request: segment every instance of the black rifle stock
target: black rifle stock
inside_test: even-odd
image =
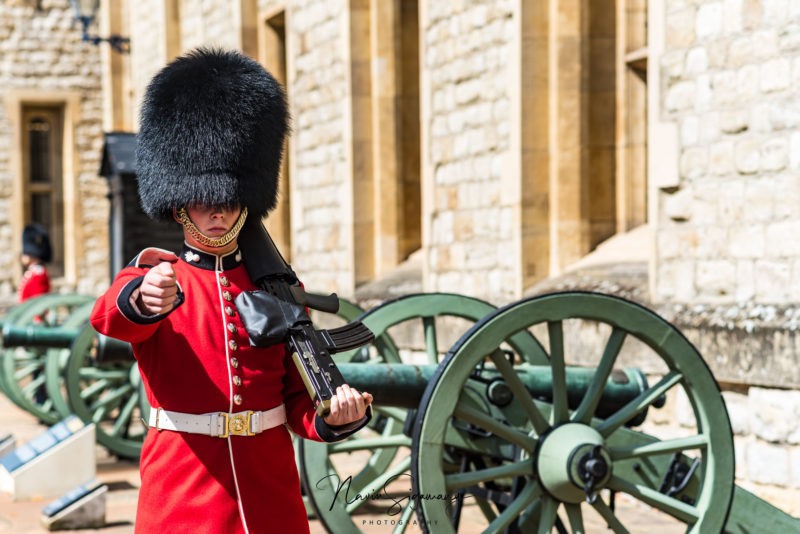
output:
[[[329,413],[331,399],[336,393],[336,388],[346,383],[330,355],[367,344],[375,338],[372,332],[358,320],[336,329],[319,330],[314,327],[306,308],[335,313],[339,310],[337,294],[323,295],[310,294],[305,291],[291,267],[283,258],[260,220],[254,218],[246,221],[239,235],[238,242],[246,269],[251,279],[261,290],[252,292],[244,292],[236,298],[236,304],[252,345],[262,347],[283,342],[288,343],[295,364],[313,401],[318,415],[324,416]]]

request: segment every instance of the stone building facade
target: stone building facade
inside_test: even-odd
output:
[[[5,0],[0,6],[0,193],[0,294],[10,297],[17,278],[18,233],[32,215],[29,196],[47,190],[28,186],[24,119],[43,106],[61,124],[63,272],[58,284],[64,289],[97,294],[108,284],[108,184],[97,175],[104,131],[135,132],[139,105],[151,75],[180,53],[202,44],[236,48],[259,60],[285,85],[293,119],[281,181],[280,206],[266,221],[274,238],[309,288],[352,296],[410,266],[421,290],[466,293],[501,305],[519,298],[555,277],[565,276],[601,243],[612,237],[622,243],[634,228],[647,237],[610,258],[616,264],[644,258],[645,283],[637,297],[669,317],[696,343],[723,386],[737,437],[737,473],[790,510],[800,485],[800,418],[780,415],[800,413],[797,328],[800,312],[800,116],[800,7],[790,0],[386,0],[104,0],[93,32],[131,37],[130,55],[83,43],[67,0]],[[674,398],[662,425],[679,427],[689,405]]]
[[[102,70],[99,49],[81,41],[81,32],[67,0],[8,0],[0,3],[0,106],[0,267],[0,296],[9,299],[21,274],[18,258],[21,248],[21,232],[25,224],[33,220],[46,224],[53,234],[55,262],[51,267],[58,279],[59,286],[88,293],[97,292],[108,282],[108,269],[106,261],[108,214],[105,181],[97,176],[103,128]]]

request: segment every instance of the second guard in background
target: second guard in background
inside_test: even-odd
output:
[[[52,260],[52,249],[48,233],[44,227],[36,223],[25,225],[22,235],[22,252],[20,258],[21,264],[25,270],[17,292],[17,302],[21,303],[30,298],[51,292],[51,285],[49,275],[45,264]]]

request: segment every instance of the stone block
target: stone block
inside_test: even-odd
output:
[[[735,293],[734,289],[734,285],[736,270],[735,262],[723,260],[702,260],[697,262],[696,271],[696,279],[695,283],[698,294],[701,298],[706,298],[714,300],[723,299],[731,296]]]
[[[779,36],[779,46],[783,54],[797,52],[800,48],[800,25],[793,24],[785,27]]]
[[[766,244],[766,235],[764,226],[760,225],[745,224],[733,226],[729,229],[728,237],[729,251],[731,257],[739,259],[754,259],[762,257],[764,255]]]
[[[683,188],[673,194],[664,196],[664,201],[663,210],[665,216],[675,221],[686,221],[691,218],[693,210],[693,192],[689,189]]]
[[[790,137],[789,146],[789,155],[790,153],[789,165],[791,169],[796,169],[800,168],[800,132],[793,132]]]
[[[694,232],[694,240],[690,245],[694,247],[688,251],[693,255],[693,257],[700,259],[712,259],[727,258],[729,254],[727,245],[729,241],[728,232],[727,228],[715,226],[704,226],[697,228]]]
[[[725,106],[735,104],[738,98],[739,82],[736,72],[727,69],[726,71],[718,72],[713,75],[713,80],[712,85],[714,89],[714,99],[717,105]]]
[[[659,295],[664,297],[665,300],[674,300],[686,302],[696,297],[694,262],[689,260],[678,260],[680,261],[662,262],[657,269],[657,279],[656,281]]]
[[[667,111],[679,111],[691,109],[694,107],[696,92],[696,84],[692,81],[681,81],[668,88],[665,99],[665,107]]]
[[[736,275],[736,291],[735,296],[737,302],[743,302],[750,301],[755,295],[755,261],[739,261],[735,263],[737,268]]]
[[[767,29],[763,30],[759,30],[753,33],[753,38],[754,52],[756,59],[764,59],[777,56],[779,52],[779,45],[778,34],[775,29]]]
[[[748,398],[750,409],[750,425],[754,434],[763,440],[777,443],[784,442],[798,443],[800,436],[800,391],[772,389],[753,387],[748,391]]]
[[[696,86],[695,110],[699,112],[705,112],[711,107],[713,100],[713,92],[711,86],[711,77],[707,74],[702,74],[697,76],[695,80]]]
[[[685,52],[679,49],[677,50],[667,50],[661,57],[660,62],[666,82],[672,82],[676,81],[682,77],[685,63]]]
[[[710,148],[709,172],[716,175],[726,175],[734,172],[735,168],[733,163],[734,155],[734,145],[732,141],[721,141],[723,142],[714,143]]]
[[[708,169],[708,151],[706,147],[690,147],[683,150],[680,159],[680,172],[682,177],[689,179],[697,178],[704,175]]]
[[[716,112],[710,112],[700,115],[700,140],[703,142],[713,142],[720,138],[720,113]]]
[[[762,21],[765,25],[772,26],[780,26],[786,23],[789,12],[789,0],[761,0],[762,4],[763,4]]]
[[[760,160],[762,169],[766,171],[779,171],[783,169],[787,166],[789,161],[788,146],[789,144],[787,138],[773,138],[763,143],[761,147],[761,156]]]
[[[791,260],[792,268],[792,276],[791,274],[792,283],[787,296],[791,302],[796,302],[800,301],[800,259]],[[800,325],[800,321],[797,321],[798,317],[793,317],[789,325],[790,328],[794,327],[796,330]]]
[[[770,258],[800,258],[800,243],[797,237],[800,230],[800,221],[792,220],[769,224],[766,229],[766,233],[769,237],[766,249],[766,256]]]
[[[672,231],[661,230],[656,235],[658,255],[659,260],[669,260],[682,257],[686,250],[682,245],[681,240],[676,237],[676,232]]]
[[[685,72],[688,76],[705,72],[708,68],[708,56],[706,48],[702,47],[695,47],[687,51]]]
[[[787,293],[786,289],[791,282],[791,267],[788,262],[779,260],[774,261],[766,260],[761,260],[756,262],[756,270],[758,273],[756,280],[756,298],[758,302],[782,303],[787,301]]]
[[[698,7],[695,23],[695,31],[697,39],[700,41],[717,37],[722,32],[723,18],[723,7],[722,2],[716,1],[703,4]]]
[[[725,402],[733,433],[736,435],[747,435],[750,431],[750,410],[749,399],[747,395],[730,391],[724,391],[722,395]]]
[[[722,132],[729,134],[736,134],[747,130],[749,126],[749,112],[745,109],[735,109],[731,110],[726,110],[720,113],[720,117],[719,121]]]
[[[758,171],[760,163],[760,147],[758,141],[754,139],[747,139],[737,143],[735,150],[735,165],[739,173],[744,174],[753,174]]]
[[[735,105],[741,105],[742,101],[751,100],[756,99],[759,95],[759,67],[755,65],[745,65],[738,70],[736,74],[736,86],[735,91],[732,95],[733,99],[725,103]]]
[[[754,482],[782,486],[788,486],[791,480],[788,450],[784,447],[757,441],[749,444],[748,443],[746,456],[747,468],[747,478]]]
[[[735,475],[736,479],[743,479],[747,477],[746,462],[746,457],[747,444],[749,440],[745,437],[734,435],[734,446],[735,468]]]
[[[742,7],[743,0],[723,0],[722,32],[726,35],[734,34],[741,31],[742,27]]]
[[[684,146],[690,146],[696,144],[699,139],[699,120],[697,116],[691,115],[683,118],[680,125],[681,143]]]
[[[774,181],[761,179],[746,182],[744,190],[744,196],[747,200],[747,218],[750,223],[757,222],[772,222],[775,217],[775,211],[774,207],[776,192],[775,194],[776,185]]]
[[[687,395],[682,387],[675,388],[675,401],[674,405],[675,413],[675,418],[679,425],[685,428],[696,428],[696,420],[692,406]]]
[[[793,447],[789,449],[789,458],[791,478],[791,486],[795,488],[800,488],[800,447]]]
[[[764,93],[769,93],[786,89],[790,86],[791,78],[791,64],[789,60],[785,58],[776,58],[768,61],[761,65],[759,74],[760,88]]]

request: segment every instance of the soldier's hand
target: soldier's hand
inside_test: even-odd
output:
[[[145,276],[140,287],[140,292],[137,303],[141,312],[151,315],[167,313],[172,309],[177,296],[178,287],[173,266],[171,261],[163,261],[148,271]]]
[[[329,415],[324,418],[325,422],[332,426],[338,426],[357,421],[364,417],[367,407],[373,402],[373,396],[367,392],[361,393],[346,384],[337,388],[336,395],[332,397],[331,402]]]

